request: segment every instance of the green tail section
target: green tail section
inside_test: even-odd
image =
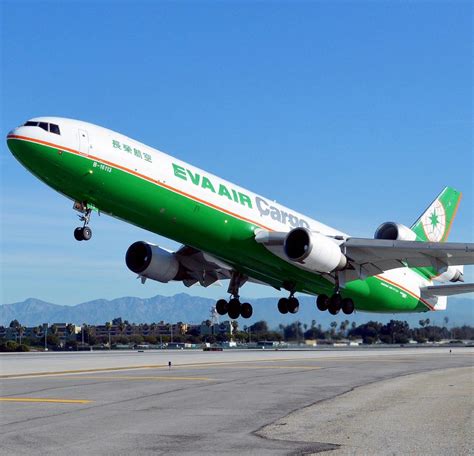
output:
[[[411,229],[417,234],[417,240],[429,242],[445,242],[448,238],[449,234],[462,194],[458,191],[450,187],[446,187],[436,198],[412,226]],[[414,268],[414,270],[426,278],[431,279],[440,273],[431,267]]]
[[[418,239],[422,241],[437,242],[443,242],[447,240],[462,194],[458,191],[450,187],[446,187],[436,198],[412,226],[411,228],[416,234]]]

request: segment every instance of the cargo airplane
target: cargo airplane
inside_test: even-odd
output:
[[[474,243],[446,243],[462,194],[447,186],[410,227],[394,222],[383,223],[377,228],[373,239],[356,238],[326,225],[119,133],[85,122],[57,117],[37,117],[12,130],[7,137],[8,147],[19,162],[40,180],[73,201],[83,223],[73,233],[78,242],[91,239],[90,217],[93,211],[99,211],[184,244],[174,252],[145,241],[134,242],[125,254],[126,265],[144,281],[149,279],[161,282],[180,281],[187,287],[197,284],[206,287],[221,280],[229,279],[228,299],[218,299],[216,311],[233,319],[251,317],[253,310],[250,303],[240,303],[240,288],[248,281],[268,285],[288,293],[277,302],[280,313],[297,313],[299,305],[295,292],[315,295],[317,308],[335,315],[340,312],[351,314],[354,310],[389,313],[434,311],[446,309],[447,296],[474,291],[474,284],[463,283],[463,265],[474,264]]]

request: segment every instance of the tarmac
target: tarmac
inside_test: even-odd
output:
[[[474,389],[473,348],[423,348],[279,351],[269,350],[229,350],[222,352],[182,351],[43,353],[0,354],[0,455],[77,455],[81,454],[112,455],[223,455],[296,455],[325,453],[329,455],[408,455],[474,455],[473,431]]]

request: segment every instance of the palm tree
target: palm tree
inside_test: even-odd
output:
[[[84,348],[84,337],[86,333],[86,331],[88,336],[90,335],[89,334],[88,325],[85,323],[83,323],[81,327],[81,331],[82,349]],[[88,338],[88,342],[89,341],[89,337]]]
[[[121,321],[118,326],[119,332],[120,330],[121,335],[123,335],[123,333],[127,325],[124,321]],[[154,323],[150,326],[154,326],[155,325]]]
[[[68,335],[70,335],[70,336],[74,334],[75,330],[75,325],[74,325],[70,323],[68,325],[67,323],[66,330]]]
[[[26,327],[22,325],[20,325],[17,329],[18,335],[19,333],[20,341],[20,346],[22,343],[22,337],[26,329]]]
[[[450,332],[447,327],[449,322],[449,317],[447,316],[445,316],[443,320],[444,322],[445,328],[447,329],[448,333],[448,338],[450,338]]]
[[[231,325],[233,334],[235,332],[237,332],[238,328],[238,321],[234,320],[232,320]]]
[[[108,332],[108,340],[109,350],[111,350],[111,326],[112,326],[110,322],[106,322],[105,325],[106,328]]]

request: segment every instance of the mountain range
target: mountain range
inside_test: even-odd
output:
[[[150,298],[124,297],[111,300],[98,299],[70,306],[49,303],[33,298],[29,298],[22,302],[0,305],[0,324],[5,326],[15,319],[25,326],[34,326],[44,323],[49,323],[102,324],[117,317],[136,323],[147,323],[163,321],[172,322],[200,323],[204,320],[210,319],[210,309],[216,302],[211,299],[181,293],[173,296],[164,296],[158,295]],[[418,325],[418,320],[429,318],[432,323],[442,325],[445,317],[449,317],[449,326],[457,326],[465,324],[474,325],[474,300],[467,298],[450,298],[447,311],[410,314],[378,314],[358,312],[350,316],[342,314],[333,316],[326,312],[316,310],[314,297],[300,296],[300,311],[296,314],[281,315],[276,308],[277,298],[261,298],[248,300],[253,304],[254,314],[250,320],[238,319],[242,327],[260,320],[266,320],[270,327],[276,328],[280,324],[287,324],[296,320],[309,324],[313,319],[324,327],[328,326],[331,321],[341,321],[346,319],[360,324],[370,320],[386,322],[392,319],[406,320],[412,326]],[[222,321],[228,317],[220,317]]]

